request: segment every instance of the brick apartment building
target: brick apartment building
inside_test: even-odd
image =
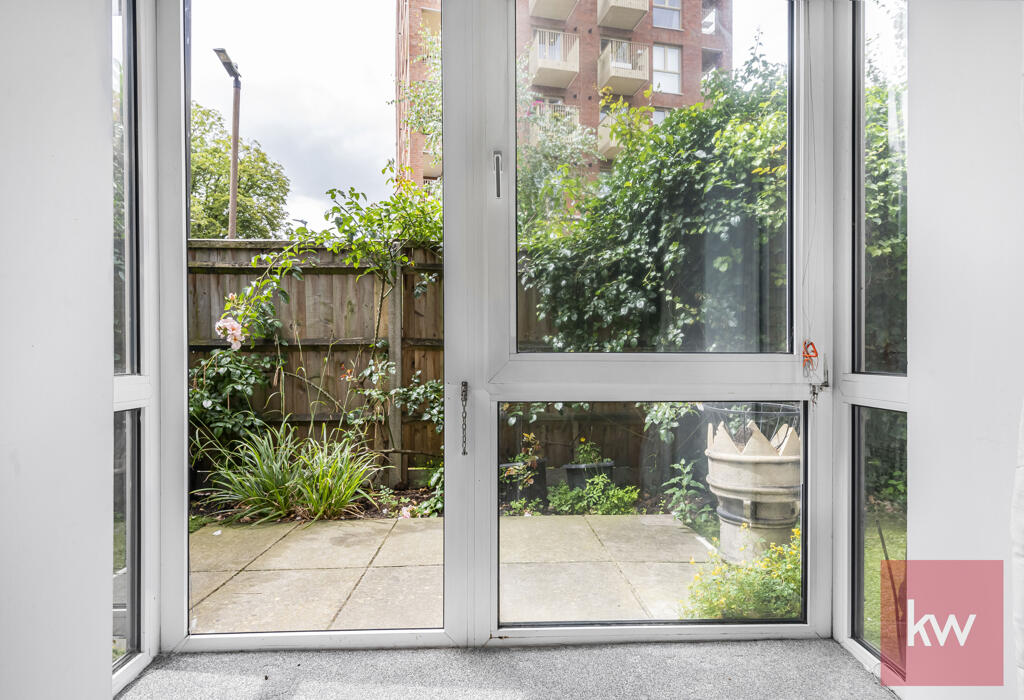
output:
[[[516,0],[516,55],[526,55],[531,88],[542,97],[538,108],[559,111],[598,132],[598,150],[605,159],[613,159],[619,149],[601,125],[600,91],[606,89],[630,99],[631,104],[648,104],[642,93],[654,83],[650,101],[658,122],[669,110],[699,102],[701,76],[710,69],[732,69],[732,0]],[[423,65],[414,61],[420,46],[419,36],[422,26],[438,32],[441,0],[398,0],[397,75],[399,81],[422,77]],[[403,127],[403,107],[399,105],[396,116],[398,123],[398,164],[409,167],[417,181],[441,174],[429,155],[422,154],[423,137]]]

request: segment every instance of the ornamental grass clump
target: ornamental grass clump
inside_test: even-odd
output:
[[[785,544],[770,544],[764,554],[750,561],[733,564],[725,561],[717,551],[711,553],[709,561],[701,565],[689,587],[688,598],[682,606],[681,617],[687,619],[799,619],[802,612],[802,595],[801,536],[799,528],[793,528],[789,542]]]
[[[277,428],[248,429],[236,440],[227,445],[211,441],[203,446],[214,465],[208,487],[195,492],[204,498],[204,506],[233,521],[260,522],[289,518],[312,520],[343,517],[357,513],[359,500],[367,499],[370,479],[379,470],[377,454],[368,449],[359,437],[350,433],[328,434],[325,429],[319,437],[298,438],[293,427],[286,422]]]

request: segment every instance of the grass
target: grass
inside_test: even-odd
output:
[[[219,522],[219,520],[212,516],[204,514],[189,514],[188,529],[189,534],[194,533],[210,523]]]
[[[864,605],[863,640],[873,645],[876,649],[880,648],[880,597],[881,575],[880,562],[884,560],[885,556],[876,523],[880,523],[889,559],[904,559],[906,555],[907,540],[906,533],[906,517],[899,513],[876,512],[868,512],[865,523],[864,544]]]

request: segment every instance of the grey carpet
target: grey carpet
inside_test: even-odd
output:
[[[180,654],[161,657],[118,697],[128,700],[183,698],[249,700],[333,698],[356,699],[394,698],[404,700],[432,698],[482,700],[504,698],[725,698],[808,698],[893,699],[893,695],[833,640],[633,644],[535,648],[312,651]]]

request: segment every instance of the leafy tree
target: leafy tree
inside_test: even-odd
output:
[[[549,318],[554,330],[546,339],[556,350],[591,351],[662,350],[689,351],[783,351],[786,345],[787,171],[787,85],[785,69],[754,55],[738,73],[715,72],[704,81],[704,101],[672,112],[661,125],[651,125],[651,107],[631,107],[621,101],[611,104],[611,134],[624,147],[609,172],[593,187],[579,186],[569,190],[571,214],[519,237],[523,287],[537,289],[539,315]]]
[[[230,135],[219,112],[192,102],[191,118],[190,236],[194,238],[223,238],[227,236],[230,192],[230,162],[231,142]],[[237,234],[240,238],[261,239],[290,236],[285,206],[291,186],[282,165],[270,159],[256,140],[239,139],[237,222]]]

